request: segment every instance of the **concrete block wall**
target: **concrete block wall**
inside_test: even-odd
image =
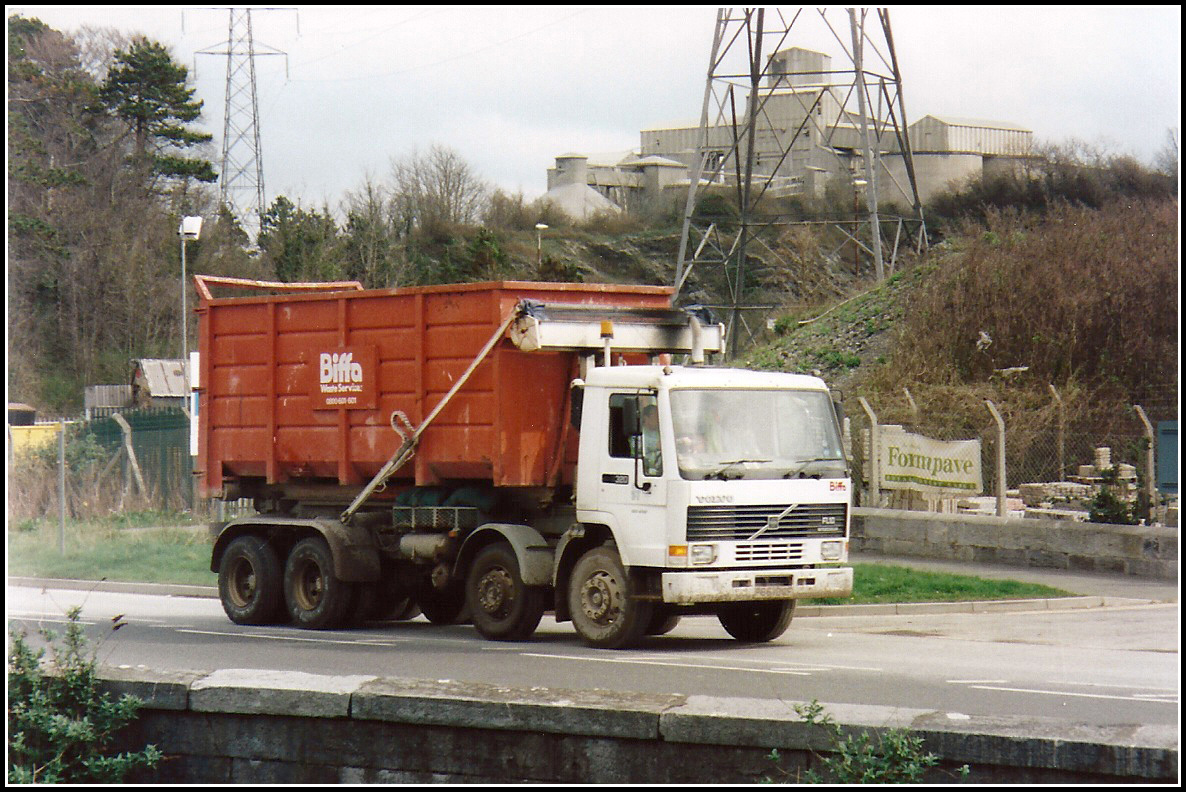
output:
[[[1012,519],[978,515],[960,515],[864,508],[853,508],[851,546],[852,550],[924,558],[1123,574],[1169,580],[1178,579],[1178,531],[1177,527],[1112,525],[1061,520]]]
[[[227,669],[208,675],[105,669],[104,685],[110,692],[134,694],[146,702],[139,718],[123,735],[126,749],[154,743],[167,757],[156,770],[131,780],[141,783],[487,783],[706,784],[796,780],[807,768],[816,767],[830,743],[819,728],[806,725],[794,710],[794,702],[533,688],[521,689],[450,682]],[[966,763],[971,769],[970,781],[985,783],[1172,783],[1178,778],[1177,729],[1167,726],[1105,728],[1040,719],[950,718],[946,713],[885,707],[835,704],[824,707],[845,729],[874,732],[897,728],[910,729],[944,760],[930,780],[952,782],[954,768]],[[775,747],[782,757],[777,764],[769,757]]]

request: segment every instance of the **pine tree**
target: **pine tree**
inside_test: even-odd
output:
[[[218,178],[210,162],[202,158],[185,156],[179,151],[212,140],[212,135],[192,130],[187,125],[200,117],[203,101],[193,99],[195,90],[186,86],[188,70],[174,61],[165,47],[145,38],[136,38],[129,49],[115,52],[115,61],[100,91],[100,101],[128,126],[133,138],[133,160],[148,165],[152,173],[164,176],[190,178],[211,183]]]

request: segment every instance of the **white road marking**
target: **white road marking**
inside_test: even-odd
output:
[[[212,631],[183,628],[178,628],[177,632],[183,633],[214,636],[299,642],[333,644],[355,646],[394,646],[404,643],[408,643],[408,640],[389,640],[369,639],[341,640],[326,638],[314,638],[295,635],[279,635],[245,632]]]
[[[1091,693],[1084,693],[1056,690],[1000,686],[996,685],[970,685],[969,687],[977,689],[1052,696],[1135,701],[1158,703],[1176,703],[1176,697],[1172,700],[1136,695],[1114,695]]]
[[[634,658],[617,658],[589,657],[570,655],[535,653],[523,653],[523,656],[550,659],[644,665],[710,670],[735,671],[750,673],[768,673],[804,676],[810,676],[812,672],[783,668],[763,669],[750,667],[728,666],[705,663],[679,663],[675,662]]]

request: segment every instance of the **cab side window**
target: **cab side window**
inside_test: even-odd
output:
[[[649,476],[660,476],[662,472],[657,400],[655,396],[644,394],[611,394],[609,402],[609,455],[615,458],[640,458],[643,462],[643,474]],[[636,415],[637,426],[627,425],[626,414]],[[632,430],[641,434],[631,435]]]

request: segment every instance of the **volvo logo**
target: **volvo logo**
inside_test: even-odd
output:
[[[730,495],[705,495],[703,496],[695,496],[697,502],[702,504],[711,503],[732,503],[734,500],[734,496]]]

